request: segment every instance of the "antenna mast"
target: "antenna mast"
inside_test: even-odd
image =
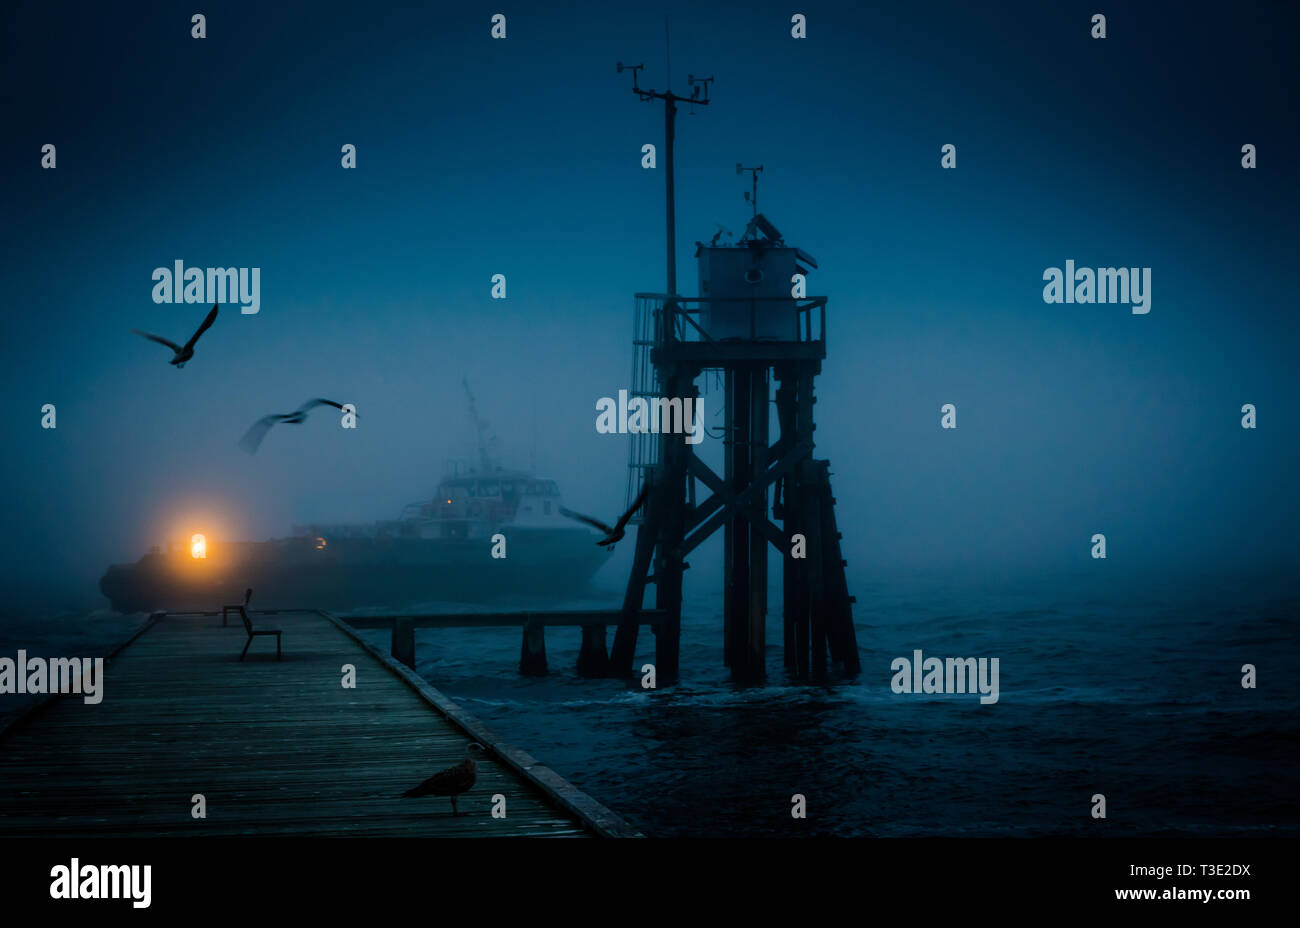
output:
[[[670,89],[663,92],[639,88],[638,72],[644,68],[644,64],[624,65],[620,60],[617,64],[617,74],[629,69],[633,72],[634,80],[633,91],[642,101],[663,100],[665,104],[665,133],[664,160],[666,175],[666,203],[667,293],[671,296],[676,296],[675,213],[674,168],[675,116],[678,102],[688,103],[692,106],[709,104],[708,89],[714,77],[698,78],[688,74],[688,82],[692,88],[690,97],[682,97],[675,94]]]

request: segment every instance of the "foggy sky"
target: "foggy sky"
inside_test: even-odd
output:
[[[433,493],[445,459],[474,454],[460,378],[467,376],[510,464],[556,478],[572,508],[613,517],[622,506],[628,440],[595,432],[596,401],[629,386],[633,292],[663,290],[663,171],[640,168],[641,144],[662,145],[663,105],[638,102],[614,62],[645,63],[641,86],[664,88],[663,6],[628,11],[590,3],[507,6],[508,39],[491,41],[487,6],[390,11],[372,4],[208,5],[208,39],[190,39],[189,11],[23,4],[5,11],[3,191],[5,311],[0,317],[7,423],[0,578],[9,597],[94,604],[103,568],[195,531],[230,540],[284,536],[294,521],[375,521]],[[1032,570],[1086,565],[1091,534],[1107,534],[1109,566],[1138,572],[1294,565],[1297,551],[1295,317],[1295,7],[1186,4],[1112,11],[1105,41],[1088,38],[1089,7],[1025,2],[994,12],[955,2],[872,12],[851,4],[808,7],[809,39],[789,38],[789,4],[687,4],[672,7],[672,87],[687,94],[686,73],[715,75],[710,106],[678,116],[678,290],[696,293],[694,244],[724,225],[739,236],[750,213],[734,163],[763,164],[759,206],[791,242],[819,259],[808,291],[829,296],[829,355],[818,384],[817,456],[830,458],[847,558],[860,570]],[[131,327],[185,339],[207,306],[153,304],[151,271],[181,258],[188,266],[261,267],[261,313],[227,307],[183,371]],[[1151,314],[1134,316],[1126,305],[1046,305],[1041,273],[1070,259],[1080,266],[1152,267]],[[272,432],[255,458],[235,446],[252,421],[319,395],[356,404],[362,426],[346,433],[327,415]],[[631,551],[626,544],[598,579],[617,587]],[[941,144],[958,145],[958,169],[939,169]],[[492,274],[508,275],[508,300],[489,299]],[[58,406],[58,430],[40,430],[41,404]],[[958,406],[958,429],[939,429],[940,405]],[[40,146],[58,145],[58,169],[39,169]],[[1240,429],[1242,403],[1258,406],[1259,429]],[[1259,147],[1258,170],[1239,167],[1244,142]],[[357,145],[357,170],[339,168],[342,144]],[[709,392],[706,422],[716,427],[719,392]]]

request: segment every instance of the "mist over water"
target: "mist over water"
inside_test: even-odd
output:
[[[472,28],[469,10],[364,10],[325,3],[306,15],[261,8],[245,34],[207,43],[168,40],[169,20],[146,10],[84,10],[72,24],[37,6],[5,11],[9,32],[27,37],[3,66],[22,139],[60,142],[60,168],[40,172],[34,142],[0,151],[0,180],[9,212],[0,253],[10,310],[0,318],[11,448],[0,460],[6,531],[0,533],[0,578],[10,602],[94,609],[103,568],[198,530],[220,541],[284,536],[295,522],[393,519],[405,503],[432,496],[445,459],[476,456],[460,379],[467,375],[508,465],[537,466],[579,511],[616,514],[624,497],[627,438],[596,433],[596,401],[630,385],[633,292],[663,289],[663,173],[639,168],[641,143],[661,140],[662,113],[636,101],[614,60],[662,63],[662,12],[574,6],[564,14],[520,14],[516,36],[479,55],[456,37]],[[819,259],[808,292],[828,295],[828,358],[817,384],[817,454],[830,459],[849,561],[892,569],[1034,570],[1076,564],[1094,532],[1106,532],[1112,561],[1138,571],[1297,564],[1296,314],[1291,310],[1297,178],[1263,155],[1257,172],[1238,168],[1239,138],[1281,153],[1294,148],[1295,122],[1276,118],[1291,50],[1285,33],[1234,19],[1207,30],[1191,7],[1133,10],[1105,42],[1044,42],[1061,27],[1056,11],[1028,2],[996,16],[955,4],[939,17],[852,7],[837,10],[812,47],[763,24],[789,12],[765,3],[742,15],[669,3],[678,69],[717,74],[711,106],[679,116],[677,184],[680,289],[696,291],[693,243],[749,217],[735,161],[764,163],[759,204],[788,240]],[[151,302],[153,268],[186,265],[261,267],[261,311],[247,316],[228,306],[184,371],[130,328],[184,337],[207,307]],[[1045,305],[1042,272],[1069,259],[1083,266],[1152,267],[1151,313],[1134,317],[1124,305]],[[315,395],[356,404],[361,427],[345,433],[328,417],[272,433],[255,458],[235,446],[250,423]],[[115,74],[111,99],[88,94],[86,75]],[[958,169],[939,170],[939,144],[958,143]],[[328,60],[353,61],[346,80],[316,74]],[[1191,123],[1167,103],[1174,90],[1197,105]],[[358,169],[339,169],[342,142],[358,144]],[[1259,429],[1239,428],[1242,403],[1258,405]],[[39,429],[41,404],[57,405],[58,429]],[[938,428],[941,404],[956,404],[958,429]],[[160,113],[203,112],[155,133]],[[489,297],[494,273],[508,276],[507,299]],[[706,425],[719,425],[717,391],[706,396]],[[235,144],[212,144],[217,124]]]

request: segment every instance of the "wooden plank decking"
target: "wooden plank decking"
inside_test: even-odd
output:
[[[162,616],[106,664],[102,703],[90,706],[74,695],[56,698],[6,731],[0,741],[0,834],[41,836],[322,835],[411,836],[535,836],[636,835],[633,828],[526,754],[500,741],[453,702],[322,612],[255,616],[256,624],[283,629],[284,659],[276,662],[273,639],[257,638],[244,662],[237,660],[246,638],[241,624],[223,628],[219,616]],[[491,754],[479,763],[478,784],[458,803],[464,815],[453,818],[445,798],[402,799],[400,793],[440,769],[460,761],[473,738],[490,744]],[[191,797],[198,792],[206,797],[207,819],[191,818]],[[491,817],[492,795],[506,796],[506,819]],[[356,666],[356,689],[341,686],[343,664]]]

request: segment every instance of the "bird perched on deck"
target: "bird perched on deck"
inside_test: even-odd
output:
[[[173,350],[174,356],[168,363],[181,369],[194,355],[194,346],[207,329],[211,327],[218,315],[219,304],[215,304],[198,328],[186,343],[182,346],[158,335],[148,333],[132,328],[132,332],[152,341],[159,343]]]
[[[590,525],[605,533],[605,535],[595,543],[602,546],[611,546],[624,537],[626,526],[630,519],[644,504],[649,494],[650,486],[648,482],[642,488],[632,506],[621,516],[613,527],[591,517],[560,507],[559,512],[564,516]]]
[[[402,794],[405,799],[431,795],[438,796],[447,796],[450,800],[454,816],[460,815],[456,805],[458,796],[467,792],[475,785],[477,773],[476,756],[486,755],[486,748],[478,742],[473,742],[468,745],[465,759],[460,763],[439,772]]]
[[[328,405],[344,411],[344,405],[324,398],[315,398],[306,402],[293,412],[288,414],[270,414],[259,419],[245,434],[238,445],[249,454],[255,454],[270,428],[278,423],[291,424],[300,424],[306,420],[308,411],[320,405]]]

